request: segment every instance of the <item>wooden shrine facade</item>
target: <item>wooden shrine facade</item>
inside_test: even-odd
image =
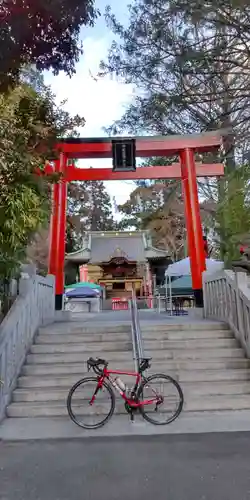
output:
[[[69,275],[73,276],[72,269],[76,272],[72,280],[87,281],[97,283],[101,285],[105,290],[105,294],[106,298],[116,297],[118,293],[119,297],[131,297],[132,288],[135,290],[136,294],[142,297],[151,294],[155,286],[161,284],[165,279],[165,270],[171,261],[169,254],[167,251],[153,247],[149,231],[129,231],[115,232],[110,231],[106,232],[87,232],[83,240],[83,244],[81,249],[77,251],[66,255],[66,271],[70,269]]]

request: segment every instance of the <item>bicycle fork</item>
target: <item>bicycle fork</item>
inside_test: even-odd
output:
[[[89,405],[92,406],[95,401],[96,397],[97,394],[102,387],[103,385],[104,377],[101,377],[100,380],[99,380],[93,395],[90,401],[89,400]]]

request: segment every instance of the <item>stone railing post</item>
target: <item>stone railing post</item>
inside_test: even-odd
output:
[[[235,281],[236,295],[236,306],[237,322],[239,331],[243,331],[244,330],[243,319],[242,315],[243,311],[241,305],[241,301],[239,291],[246,283],[247,274],[243,272],[235,272],[234,277]]]

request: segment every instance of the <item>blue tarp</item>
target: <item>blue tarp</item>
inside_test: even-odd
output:
[[[192,296],[193,294],[192,284],[192,280],[190,275],[185,276],[177,277],[177,279],[171,280],[171,288],[172,296]],[[165,295],[166,291],[166,287],[162,287],[158,290],[161,295]],[[169,296],[169,289],[170,291],[169,283],[168,281],[167,286],[168,294]]]
[[[79,287],[72,290],[66,291],[66,297],[69,298],[89,298],[98,297],[100,294],[98,290],[88,287]]]
[[[65,286],[65,289],[75,289],[81,287],[86,287],[99,290],[102,290],[102,287],[99,285],[94,283],[88,282],[78,282],[73,284]]]
[[[192,289],[192,281],[191,276],[183,276],[179,278],[178,278],[173,281],[172,280],[171,286],[172,290],[175,289]]]

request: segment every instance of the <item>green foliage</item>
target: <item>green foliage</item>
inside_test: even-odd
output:
[[[34,64],[39,71],[52,69],[56,75],[61,70],[71,75],[82,51],[79,41],[80,30],[82,25],[88,25],[92,26],[98,13],[94,8],[94,0],[18,0],[13,1],[3,0],[0,6],[0,20],[1,24],[0,35],[0,88],[5,89],[11,84],[18,82],[21,67],[26,64]]]
[[[45,162],[51,155],[55,155],[54,147],[58,137],[69,133],[73,127],[83,123],[80,117],[71,118],[66,112],[56,107],[53,96],[47,88],[43,86],[42,92],[38,93],[29,85],[24,83],[5,95],[0,95],[0,276],[10,277],[15,271],[25,254],[27,246],[33,235],[49,219],[50,199],[50,190],[49,183],[58,179],[45,178],[36,174],[38,168],[42,169]]]
[[[107,231],[116,229],[116,223],[113,218],[111,201],[109,196],[102,181],[87,181],[83,182],[73,182],[69,185],[68,202],[67,233],[66,251],[71,252],[81,247],[82,241],[82,237],[85,231]]]
[[[33,188],[24,184],[26,183],[20,183],[9,187],[4,204],[0,208],[0,276],[10,277],[18,267],[24,257],[29,237],[38,229],[38,225],[42,225],[48,219],[48,203],[46,198],[38,194]]]
[[[73,265],[72,262],[69,266],[69,264],[67,265],[66,263],[65,272],[65,286],[70,285],[73,283],[74,283],[79,280],[79,270],[77,265]]]
[[[223,221],[223,239],[222,244],[225,248],[225,262],[230,266],[232,262],[240,257],[239,249],[242,244],[246,244],[249,245],[250,241],[250,185],[249,181],[250,177],[250,166],[244,166],[231,173],[228,177],[224,192],[224,198],[219,204],[216,218],[220,225],[221,218]]]

